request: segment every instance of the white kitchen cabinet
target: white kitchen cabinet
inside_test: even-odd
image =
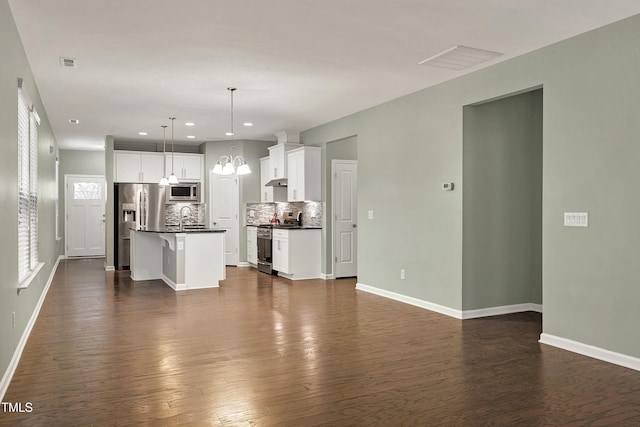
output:
[[[261,189],[261,202],[266,202],[287,201],[287,191],[285,186],[266,186],[265,184],[270,181],[270,157],[265,157],[260,159]]]
[[[253,266],[257,266],[257,227],[251,226],[246,226],[247,234],[247,262]]]
[[[166,153],[165,157],[166,173],[168,177],[172,170],[179,180],[194,181],[200,181],[203,179],[204,161],[204,154],[173,153],[173,166],[172,163],[172,153]]]
[[[272,253],[273,269],[277,271],[279,275],[293,280],[298,280],[316,278],[320,278],[321,242],[321,229],[293,229],[291,230],[273,229]]]
[[[270,160],[268,180],[281,179],[287,179],[287,162],[286,153],[291,150],[295,149],[302,146],[301,144],[285,143],[281,143],[268,147],[269,151],[269,158]]]
[[[114,182],[145,183],[158,183],[163,176],[164,170],[164,158],[162,153],[135,152],[133,151],[114,151]]]
[[[292,150],[287,153],[288,173],[288,202],[301,201],[321,201],[321,147],[302,147],[297,149]]]
[[[272,255],[273,269],[282,273],[291,273],[290,269],[289,250],[289,239],[288,237],[289,231],[283,230],[273,230],[272,251]]]

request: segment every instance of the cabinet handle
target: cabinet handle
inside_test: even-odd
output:
[[[268,195],[266,191],[264,197],[265,202],[270,200],[268,200]]]
[[[282,241],[278,240],[278,250],[281,250],[280,244],[281,242]]]
[[[297,193],[295,188],[293,191],[293,198],[296,199],[297,199]]]
[[[277,168],[275,166],[274,169],[274,177],[277,177],[278,176],[277,172]]]

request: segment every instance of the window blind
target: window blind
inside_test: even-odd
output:
[[[29,234],[30,242],[29,246],[30,258],[30,263],[29,270],[35,269],[38,263],[38,128],[40,121],[35,108],[32,107],[30,114],[29,151],[29,157],[30,169],[29,178],[30,182],[29,199],[29,219],[30,223]]]
[[[38,257],[37,190],[38,192],[37,173],[38,128],[39,118],[34,109],[29,107],[28,98],[19,85],[18,92],[18,279],[20,283],[37,267]]]

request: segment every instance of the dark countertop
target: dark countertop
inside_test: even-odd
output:
[[[179,227],[167,226],[169,227],[164,227],[156,229],[135,229],[135,231],[154,233],[176,233],[174,234],[183,233],[222,233],[227,231],[224,229],[219,229],[197,228],[186,228],[180,231]]]
[[[303,230],[322,229],[322,227],[320,226],[298,226],[278,225],[269,226],[273,229],[292,230]],[[258,227],[262,225],[267,225],[265,224],[247,224],[248,227]]]

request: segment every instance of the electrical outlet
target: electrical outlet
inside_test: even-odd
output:
[[[405,269],[401,269],[400,272],[400,279],[404,280],[405,278]]]
[[[374,218],[374,212],[373,210],[369,210],[368,213],[368,219],[371,220]]]
[[[16,319],[15,312],[16,311],[12,312],[12,329],[15,329]]]

